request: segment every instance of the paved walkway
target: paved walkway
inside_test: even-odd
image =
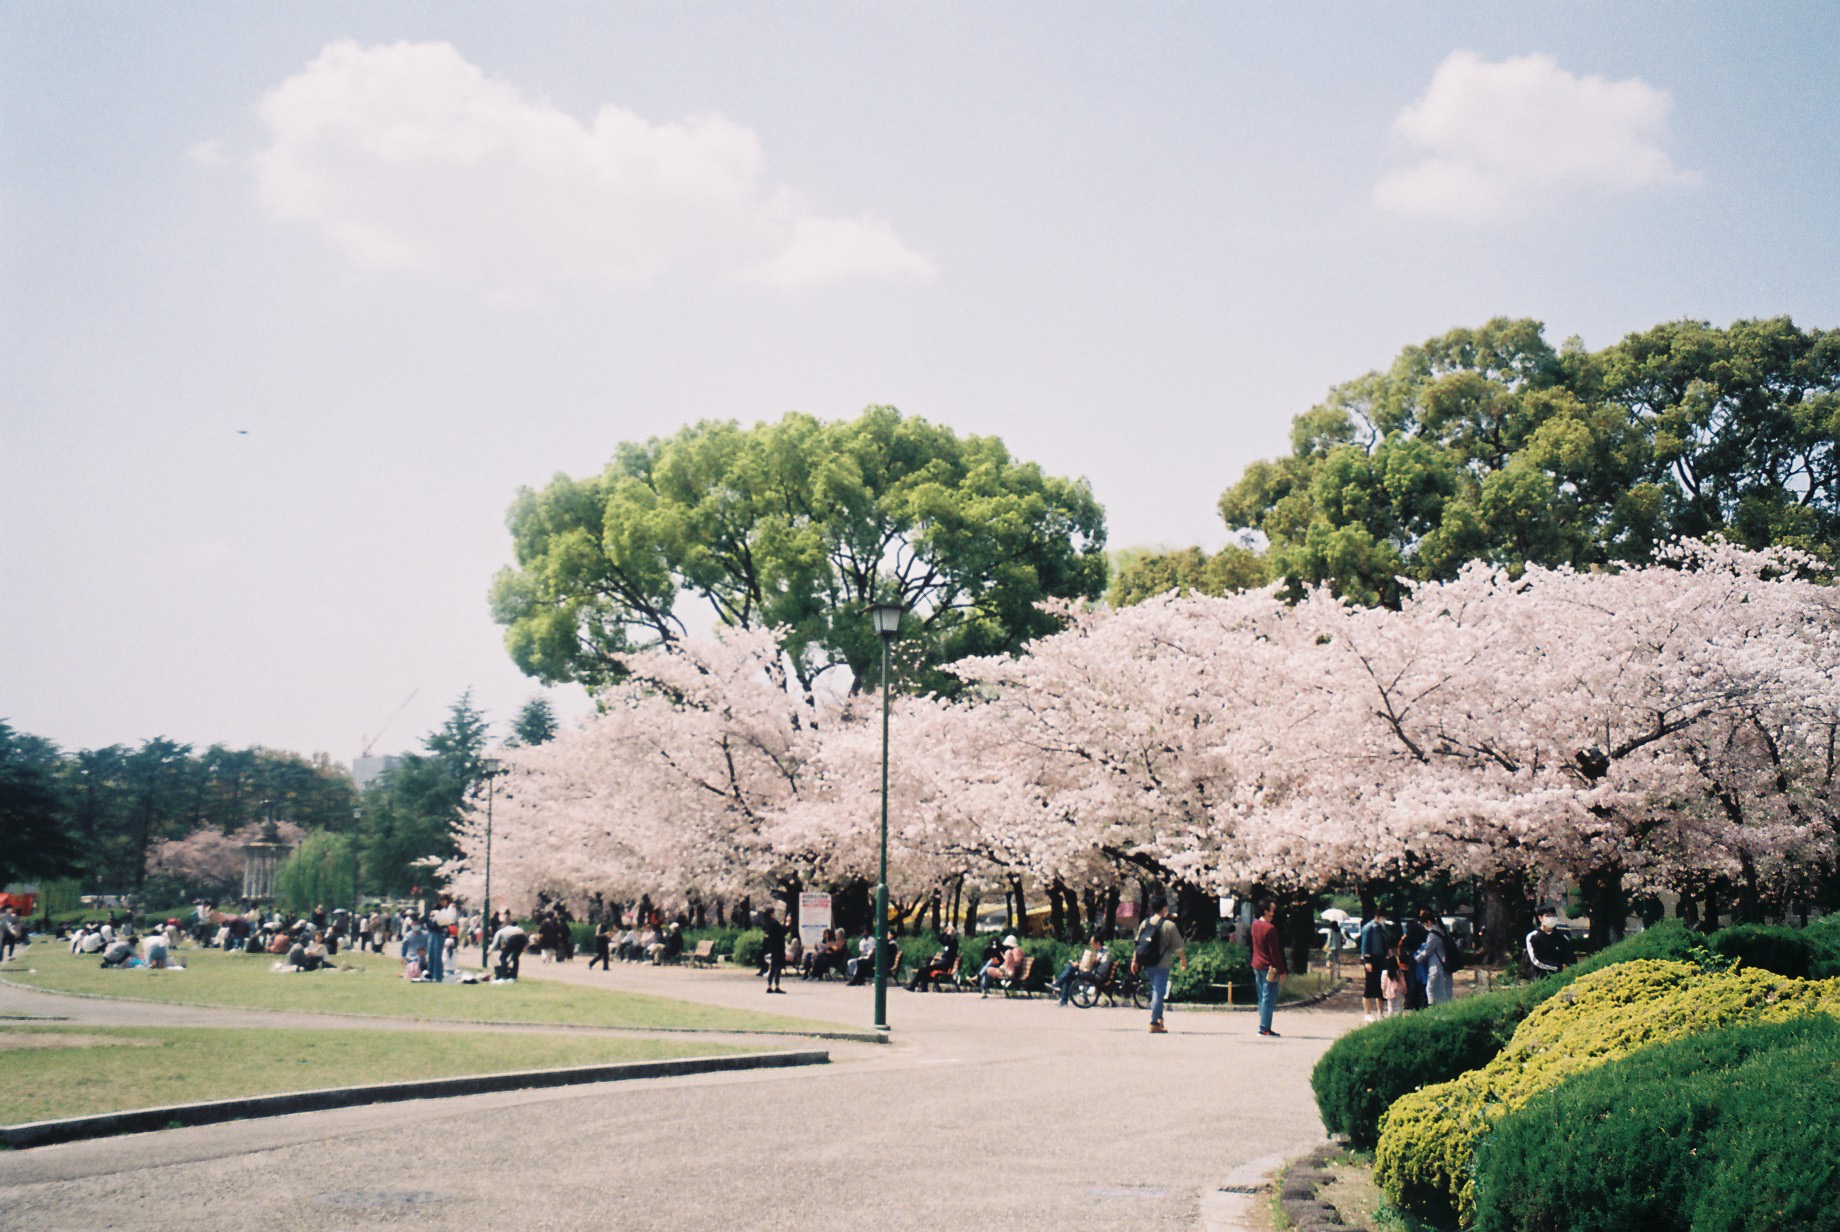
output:
[[[1149,1036],[1142,1011],[1060,1008],[1050,1002],[890,990],[891,1046],[828,1044],[836,1063],[824,1069],[694,1077],[354,1109],[52,1147],[0,1156],[0,1227],[193,1229],[221,1224],[300,1230],[363,1228],[575,1229],[602,1222],[621,1229],[1107,1229],[1198,1229],[1218,1190],[1255,1160],[1304,1152],[1323,1135],[1308,1089],[1309,1069],[1331,1040],[1358,1021],[1358,1012],[1328,1007],[1279,1013],[1280,1040],[1259,1040],[1250,1014],[1170,1010],[1170,1035]],[[867,1026],[871,990],[788,980],[789,996],[769,998],[746,972],[624,967],[592,972],[576,964],[527,963],[525,978],[558,979]],[[326,1019],[84,1001],[0,989],[0,1014],[56,1004],[78,1021],[312,1024]]]

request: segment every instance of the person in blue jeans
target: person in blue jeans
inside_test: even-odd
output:
[[[1167,897],[1158,892],[1149,899],[1150,916],[1139,930],[1133,957],[1133,970],[1142,972],[1146,977],[1150,994],[1150,1033],[1167,1033],[1162,1017],[1169,984],[1171,956],[1178,957],[1186,970],[1187,966],[1184,938],[1173,920],[1169,918]]]
[[[1274,900],[1267,898],[1259,903],[1251,931],[1251,964],[1258,1002],[1260,1036],[1275,1038],[1279,1035],[1272,1027],[1272,1021],[1283,979],[1288,972],[1283,956],[1281,940],[1275,923],[1276,905]]]
[[[444,930],[431,919],[424,922],[427,937],[424,962],[424,978],[431,982],[444,982],[444,954],[446,938]]]

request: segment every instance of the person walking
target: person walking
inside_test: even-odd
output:
[[[598,962],[604,971],[610,970],[610,960],[613,937],[610,923],[603,918],[594,935],[595,953],[587,968],[591,971]]]
[[[767,907],[761,911],[761,928],[764,934],[764,955],[767,965],[767,994],[784,993],[780,983],[786,957],[786,928],[776,919],[773,907]]]
[[[1150,995],[1150,1033],[1167,1033],[1163,1013],[1168,991],[1171,956],[1178,957],[1185,971],[1187,964],[1184,938],[1168,912],[1168,902],[1165,895],[1157,892],[1149,900],[1150,916],[1138,931],[1133,952],[1133,971],[1143,974],[1148,982]]]
[[[1363,1004],[1364,1010],[1364,1022],[1372,1022],[1381,1015],[1384,1002],[1383,978],[1391,964],[1391,946],[1387,923],[1387,911],[1384,905],[1376,904],[1371,917],[1361,928],[1359,940],[1360,954],[1364,972]]]
[[[1266,898],[1260,902],[1251,929],[1251,964],[1257,997],[1260,1037],[1278,1038],[1279,1033],[1272,1029],[1273,1015],[1283,980],[1288,973],[1275,920],[1277,909],[1274,899]]]

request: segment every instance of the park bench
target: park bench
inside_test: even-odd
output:
[[[708,966],[712,967],[716,964],[715,943],[714,939],[706,939],[698,942],[690,957],[693,966]]]
[[[997,983],[1007,997],[1019,992],[1026,997],[1032,997],[1034,993],[1031,982],[1035,961],[1034,956],[1025,956],[1022,964],[1014,976],[999,979]]]

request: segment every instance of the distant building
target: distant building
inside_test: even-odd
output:
[[[360,792],[364,791],[370,783],[400,765],[401,757],[396,755],[383,755],[381,756],[359,756],[352,764],[352,772],[355,785]]]

